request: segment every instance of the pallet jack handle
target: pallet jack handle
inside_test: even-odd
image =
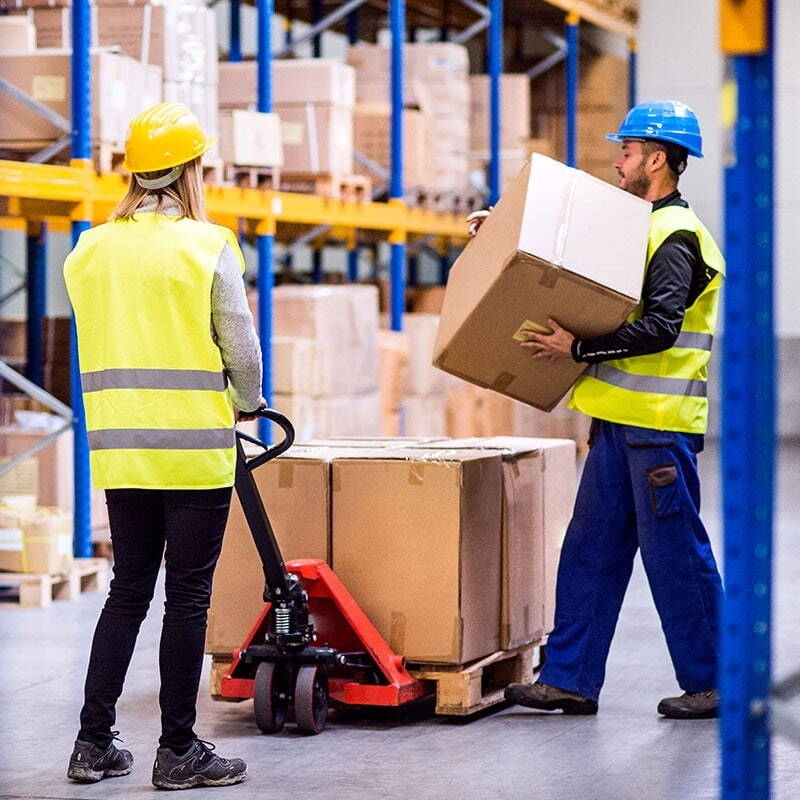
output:
[[[239,430],[236,431],[237,438],[248,442],[262,448],[265,452],[260,455],[250,459],[246,463],[248,471],[252,471],[265,463],[278,457],[289,449],[295,441],[295,430],[288,418],[276,410],[269,408],[263,408],[258,411],[257,415],[265,418],[277,424],[284,431],[284,439],[276,445],[270,446],[256,438]]]

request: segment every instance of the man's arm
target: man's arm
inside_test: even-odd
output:
[[[592,363],[662,352],[672,347],[679,335],[696,276],[695,272],[701,263],[696,235],[687,231],[678,231],[665,240],[651,259],[643,290],[643,313],[640,319],[623,325],[612,333],[585,339],[577,339],[571,344],[574,361]]]

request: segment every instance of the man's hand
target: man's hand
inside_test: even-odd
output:
[[[548,319],[548,324],[553,331],[553,334],[541,334],[531,331],[522,331],[521,335],[525,337],[527,341],[521,343],[521,347],[533,350],[533,358],[542,359],[553,362],[558,358],[567,358],[572,359],[572,346],[575,336],[561,326],[553,319]]]
[[[474,237],[483,223],[488,217],[494,207],[490,206],[488,210],[482,210],[471,213],[467,218],[469,236]]]
[[[256,412],[251,412],[237,411],[236,418],[236,422],[254,420],[259,417],[258,411],[267,407],[266,401],[262,399],[259,408]]]

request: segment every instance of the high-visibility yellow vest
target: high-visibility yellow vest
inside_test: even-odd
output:
[[[92,478],[96,488],[207,489],[232,486],[235,472],[235,418],[220,351],[211,334],[211,296],[215,268],[224,246],[229,243],[245,268],[237,240],[230,230],[198,221],[150,213],[136,213],[134,220],[110,222],[84,232],[65,262],[64,275],[76,322],[80,369],[89,442]]]
[[[703,292],[686,311],[680,334],[674,345],[666,351],[591,365],[576,383],[569,406],[597,419],[652,429],[702,434],[706,433],[708,420],[707,371],[717,319],[720,291],[724,281],[725,261],[713,237],[691,209],[679,206],[668,206],[652,212],[648,241],[647,264],[664,241],[673,233],[686,230],[696,234],[702,259],[707,269],[716,273]],[[643,310],[641,302],[628,319],[633,322],[641,317]]]

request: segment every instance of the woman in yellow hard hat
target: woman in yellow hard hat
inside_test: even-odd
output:
[[[246,776],[245,762],[220,758],[193,731],[213,570],[219,555],[234,482],[236,419],[251,418],[264,403],[261,397],[261,353],[242,282],[243,257],[232,231],[206,221],[201,158],[216,141],[206,136],[194,114],[181,103],[164,103],[146,110],[132,121],[127,137],[125,166],[132,172],[129,189],[108,223],[84,232],[65,262],[64,275],[74,313],[94,487],[105,489],[115,560],[113,581],[94,635],[77,738],[67,774],[76,781],[91,782],[131,772],[133,755],[114,746],[115,711],[138,632],[152,598],[162,556],[166,556],[166,598],[159,656],[162,733],[151,777],[157,787],[175,789],[238,783]]]

